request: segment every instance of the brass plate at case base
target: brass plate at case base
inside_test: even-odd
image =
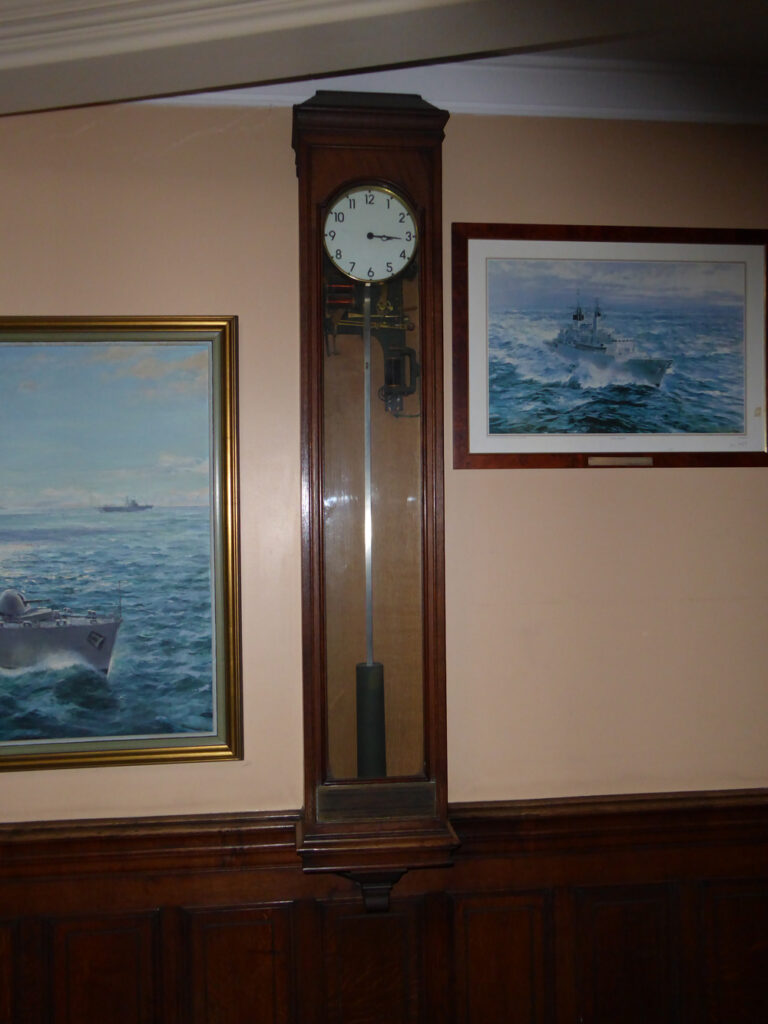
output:
[[[364,784],[330,784],[318,786],[317,794],[318,820],[323,822],[364,820],[391,817],[414,817],[425,818],[434,817],[436,813],[436,787],[433,781],[417,781],[413,782],[385,782],[372,786]]]
[[[588,466],[593,467],[653,467],[654,463],[653,458],[649,456],[588,456]]]

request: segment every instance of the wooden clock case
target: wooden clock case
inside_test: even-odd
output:
[[[293,138],[299,182],[301,322],[302,467],[302,560],[305,803],[296,844],[306,870],[343,872],[361,880],[366,894],[384,892],[406,869],[447,864],[457,840],[447,817],[445,684],[443,470],[441,145],[448,115],[415,96],[321,92],[294,109]],[[377,183],[406,196],[417,216],[419,228],[418,266],[411,274],[418,296],[412,326],[419,342],[419,387],[416,444],[421,495],[417,518],[420,603],[418,683],[413,713],[420,735],[404,759],[395,748],[400,728],[388,731],[388,761],[394,768],[383,778],[360,778],[348,770],[336,771],[331,760],[345,761],[333,752],[336,708],[341,704],[328,677],[328,598],[333,571],[324,534],[325,485],[324,444],[328,445],[324,364],[328,357],[324,307],[330,262],[324,253],[323,224],[330,202],[345,188],[358,183]]]

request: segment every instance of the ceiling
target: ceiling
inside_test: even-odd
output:
[[[497,0],[0,0],[0,115],[154,97],[185,97],[185,102],[244,104],[290,104],[311,95],[316,86],[420,92],[425,98],[454,111],[732,121],[768,123],[768,0]]]

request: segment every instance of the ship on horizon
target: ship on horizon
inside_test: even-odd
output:
[[[99,506],[99,510],[103,512],[135,512],[148,510],[154,507],[150,504],[140,504],[133,498],[126,497],[123,505],[105,505]]]

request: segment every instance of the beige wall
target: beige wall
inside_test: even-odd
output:
[[[762,470],[453,471],[447,429],[446,524],[450,800],[768,785],[768,687],[766,681],[768,578],[768,475]],[[1,820],[292,808],[301,805],[301,747],[298,298],[296,189],[288,112],[118,107],[16,117],[0,121],[0,312],[7,314],[238,314],[241,334],[241,452],[245,715],[246,749],[244,762],[10,773],[2,777]],[[448,125],[445,148],[446,296],[450,281],[449,224],[461,220],[768,227],[768,133],[759,129],[454,117]],[[446,424],[450,424],[450,365],[446,366]]]

